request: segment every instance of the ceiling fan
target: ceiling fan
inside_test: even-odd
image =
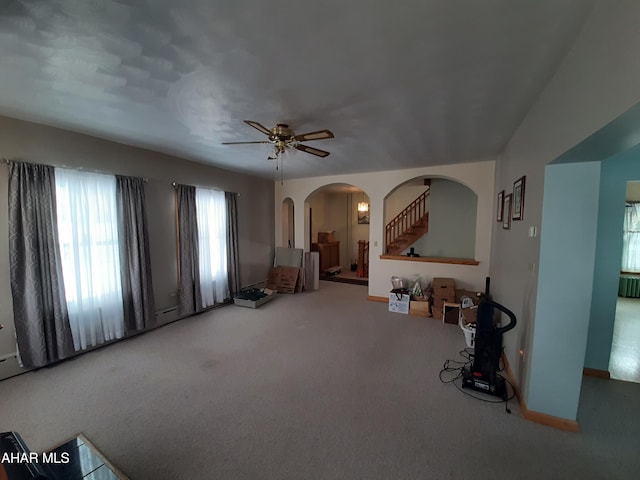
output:
[[[329,152],[305,145],[298,142],[334,138],[334,134],[330,131],[325,129],[304,134],[297,135],[287,124],[279,123],[270,130],[257,122],[248,120],[244,120],[245,123],[268,136],[268,140],[260,141],[234,142],[223,142],[222,145],[245,144],[272,144],[275,148],[276,157],[268,157],[274,160],[279,156],[284,153],[287,148],[292,148],[314,155],[324,158],[330,154]]]

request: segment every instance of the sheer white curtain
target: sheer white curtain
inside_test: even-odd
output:
[[[623,242],[622,271],[631,272],[640,272],[640,203],[634,203],[626,207],[625,212]]]
[[[57,214],[59,239],[62,261],[63,279],[74,345],[75,349],[79,350],[124,336],[124,326],[117,219],[116,192],[116,181],[115,176],[58,168],[55,171]]]
[[[221,302],[229,296],[227,269],[227,245],[226,240],[227,218],[225,195],[223,191],[196,188],[196,207],[198,232],[200,284],[202,300],[202,307],[205,308]]]

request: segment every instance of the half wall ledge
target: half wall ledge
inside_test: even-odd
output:
[[[476,266],[480,264],[480,262],[474,259],[455,258],[437,257],[411,257],[400,255],[380,255],[379,258],[385,260],[398,260],[416,262],[445,263],[444,264],[472,265]]]

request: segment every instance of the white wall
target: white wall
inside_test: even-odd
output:
[[[390,277],[396,275],[407,278],[417,274],[429,280],[434,277],[454,277],[461,288],[480,290],[484,289],[484,281],[489,272],[491,246],[494,181],[495,160],[487,160],[471,163],[412,169],[288,180],[282,185],[277,181],[275,185],[275,204],[280,205],[283,198],[289,197],[294,200],[296,207],[296,245],[303,245],[306,237],[305,226],[305,212],[297,206],[303,205],[310,194],[323,186],[337,183],[354,185],[362,189],[369,196],[371,214],[369,236],[370,242],[369,295],[385,297],[391,288]],[[478,196],[475,244],[476,259],[481,263],[477,266],[457,265],[380,259],[384,242],[384,198],[398,186],[409,180],[425,176],[448,178],[469,187]],[[281,241],[281,209],[277,208],[275,221],[276,245]]]
[[[273,261],[274,211],[272,181],[238,174],[182,159],[58,129],[0,116],[0,153],[5,159],[92,170],[108,173],[145,177],[150,180],[145,185],[150,241],[150,250],[154,297],[156,310],[176,305],[179,298],[170,294],[177,289],[175,211],[173,181],[180,183],[238,192],[240,278],[243,286],[266,279],[269,266]],[[0,321],[6,328],[0,331],[0,356],[15,352],[13,318],[9,278],[8,232],[8,207],[7,203],[8,169],[0,166],[0,280]],[[282,212],[281,200],[275,210]]]
[[[540,253],[540,237],[528,237],[528,226],[541,227],[542,219],[544,169],[547,164],[621,114],[640,100],[640,64],[637,60],[637,52],[640,47],[640,2],[632,1],[598,2],[569,53],[507,146],[497,168],[495,196],[499,190],[511,191],[515,180],[526,174],[524,221],[512,223],[512,230],[503,230],[495,221],[491,268],[494,299],[514,311],[519,321],[518,327],[505,335],[505,351],[521,384],[527,386],[529,372],[538,360],[530,354],[532,335],[528,334],[548,323],[559,320],[538,314],[535,309],[539,281],[537,270]],[[548,366],[539,375],[554,376],[555,372]],[[542,413],[556,414],[537,401]],[[517,354],[520,347],[526,352],[523,359]],[[528,399],[532,392],[527,391],[524,397]],[[554,395],[563,395],[562,391],[555,391]]]

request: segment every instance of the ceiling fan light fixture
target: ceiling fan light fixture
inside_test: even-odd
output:
[[[274,147],[276,159],[280,157],[288,150],[299,150],[323,158],[329,155],[329,152],[305,145],[300,143],[302,141],[327,139],[334,138],[334,134],[328,130],[323,130],[297,135],[287,124],[281,123],[276,124],[272,129],[268,129],[261,124],[257,122],[249,120],[243,120],[246,124],[254,128],[267,135],[268,140],[264,141],[232,142],[222,142],[226,145],[235,144],[269,143]],[[273,158],[270,153],[267,158],[271,159]]]

